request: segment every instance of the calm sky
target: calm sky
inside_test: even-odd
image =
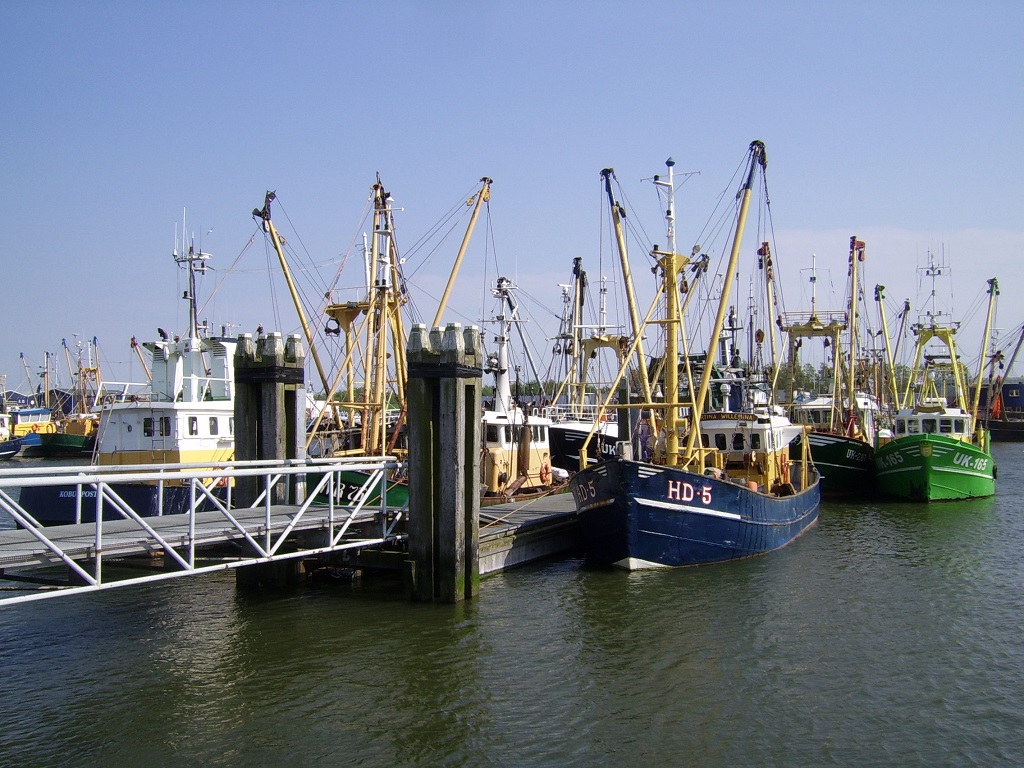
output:
[[[663,224],[649,180],[672,155],[678,172],[695,172],[677,193],[679,250],[689,251],[754,138],[766,142],[775,244],[791,310],[801,310],[813,253],[822,287],[831,283],[841,298],[850,235],[868,243],[867,281],[887,284],[892,302],[920,296],[920,272],[930,253],[945,258],[953,274],[952,309],[974,316],[988,277],[998,276],[1003,290],[997,324],[1008,331],[1024,321],[1024,215],[1020,201],[1024,128],[1024,5],[1014,0],[840,2],[443,2],[60,2],[4,0],[0,124],[6,331],[0,338],[0,368],[11,388],[27,388],[21,352],[35,375],[46,351],[57,353],[66,384],[62,342],[98,338],[105,377],[141,377],[128,342],[155,338],[157,326],[184,332],[183,279],[171,256],[182,217],[217,269],[199,288],[205,298],[222,285],[203,313],[215,328],[297,331],[297,320],[250,213],[276,189],[275,218],[303,266],[329,286],[362,228],[366,201],[377,172],[396,200],[400,239],[428,323],[461,237],[464,218],[437,248],[414,246],[487,175],[494,179],[489,220],[473,237],[450,319],[479,323],[487,284],[498,270],[515,278],[530,298],[538,329],[562,309],[557,284],[567,282],[573,256],[595,265],[602,251],[600,170],[611,165],[655,242]]]

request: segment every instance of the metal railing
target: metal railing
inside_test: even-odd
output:
[[[62,591],[90,591],[348,549],[373,546],[404,538],[399,528],[408,515],[407,506],[388,506],[388,492],[405,466],[393,456],[272,461],[230,461],[217,464],[172,464],[107,467],[85,466],[40,467],[0,471],[0,508],[14,519],[19,528],[0,531],[0,581],[10,568],[28,569],[65,564],[72,579]],[[52,485],[74,492],[77,520],[82,521],[83,499],[95,503],[95,521],[59,526],[43,526],[15,497],[14,489]],[[155,485],[162,501],[164,488],[174,485],[188,489],[188,510],[183,513],[147,515],[139,514],[117,491],[127,483]],[[136,578],[104,580],[103,561],[146,553],[160,553],[171,570]],[[197,551],[228,543],[241,547],[243,555],[205,566],[197,560]],[[258,493],[251,505],[235,505],[235,484],[243,478],[256,478]],[[54,590],[0,598],[0,604],[53,596]],[[316,546],[297,544],[296,533],[315,531]],[[292,504],[272,503],[282,487]],[[19,574],[18,581],[30,580]]]

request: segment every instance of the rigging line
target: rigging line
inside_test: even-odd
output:
[[[254,242],[259,229],[257,227],[247,242],[240,251],[226,270],[221,271],[221,275],[210,295],[206,299],[196,313],[200,315],[204,313],[210,303],[220,290],[228,276],[235,271],[236,266],[247,251]]]
[[[310,300],[308,294],[313,281],[309,278],[311,273],[302,270],[298,271],[291,269],[295,289],[304,312],[312,316],[311,307],[317,307],[316,316],[321,316],[323,312],[319,304],[321,300],[322,292],[318,296],[316,302]],[[282,246],[288,255],[296,256],[296,252],[287,240],[282,238]],[[295,278],[298,274],[306,278],[305,282],[300,282]],[[281,317],[279,311],[276,319],[280,327]],[[296,324],[292,329],[298,328],[300,324],[296,317]],[[294,262],[289,260],[289,266]],[[276,268],[271,266],[272,271]]]
[[[272,317],[277,328],[281,327],[280,309],[277,298],[276,286],[274,278],[275,272],[273,267],[277,257],[275,252],[273,257],[271,257],[271,248],[268,234],[263,237],[266,263],[266,271],[271,297],[271,307]]]
[[[300,268],[296,270],[292,268],[293,275],[302,275],[313,289],[317,290],[319,296],[326,296],[326,283],[321,283],[320,287],[315,284],[315,279],[320,277],[319,271],[313,262],[312,258],[281,200],[279,195],[275,201],[278,208],[284,215],[290,230],[298,241],[306,257],[304,261],[296,257],[293,262],[300,264]],[[300,255],[288,240],[285,244],[289,253],[297,257]],[[304,296],[304,303],[311,306],[311,302]],[[319,309],[322,299],[318,299],[317,304]]]
[[[457,219],[466,214],[467,210],[473,207],[467,204],[467,200],[473,200],[480,190],[474,185],[469,188],[466,193],[455,202],[418,240],[414,242],[408,254],[413,256],[421,248],[446,224],[453,218]]]
[[[778,251],[776,247],[777,243],[774,227],[766,169],[760,174],[762,189],[766,231],[771,234],[766,238],[771,244],[772,257],[774,264],[775,285],[777,289],[775,293],[775,310],[777,314],[786,310],[785,298],[783,284],[779,276],[781,270]],[[774,318],[769,318],[771,325],[775,328]]]
[[[653,241],[647,234],[643,226],[643,222],[637,214],[635,206],[633,206],[626,193],[625,189],[622,185],[617,176],[613,177],[615,182],[618,200],[624,201],[623,208],[630,213],[623,218],[628,230],[633,233],[636,239],[647,252],[645,255],[650,259]]]
[[[367,219],[373,207],[373,196],[371,195],[364,201],[364,205],[359,222],[346,249],[342,254],[341,263],[337,270],[333,279],[327,288],[326,294],[329,296],[337,287],[344,269],[351,254],[355,248],[361,234],[365,228]]]
[[[407,279],[410,280],[420,273],[420,271],[429,264],[440,248],[446,243],[447,239],[455,228],[459,223],[458,219],[451,221],[449,228],[444,234],[440,241],[430,250],[426,256],[415,269],[408,272]]]

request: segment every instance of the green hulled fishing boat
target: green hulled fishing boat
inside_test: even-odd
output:
[[[913,329],[917,340],[913,367],[902,402],[903,406],[896,413],[892,434],[881,437],[875,452],[876,486],[878,493],[889,498],[923,502],[987,497],[995,493],[996,465],[992,456],[989,435],[977,418],[980,387],[976,386],[972,408],[968,409],[966,401],[967,388],[962,366],[958,361],[955,339],[956,327],[935,322],[936,315],[929,313],[929,324],[919,323]],[[994,278],[988,281],[989,303],[979,375],[982,370],[999,282]],[[938,392],[937,381],[954,385],[953,405]],[[919,380],[922,384],[916,398],[912,399],[911,386]],[[933,342],[944,348],[945,353],[924,350]]]

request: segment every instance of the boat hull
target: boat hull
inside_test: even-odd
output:
[[[875,477],[874,449],[870,444],[860,439],[824,432],[810,432],[807,437],[813,461],[821,476],[821,498],[863,498],[874,494]],[[802,444],[792,446],[798,458],[802,455]]]
[[[772,496],[736,483],[686,471],[616,458],[583,470],[570,480],[578,510],[581,530],[589,558],[597,562],[629,569],[682,566],[725,561],[760,555],[787,545],[815,523],[818,517],[820,490],[817,475],[812,471],[812,483],[788,496]]]
[[[593,422],[555,422],[548,428],[552,466],[571,472],[579,471],[581,465],[580,457],[583,452],[585,443],[593,428]],[[618,437],[617,423],[604,423],[595,433],[587,447],[587,463],[592,465],[615,456]]]
[[[25,455],[30,457],[45,458],[88,457],[92,455],[95,444],[95,435],[80,435],[71,433],[56,432],[41,434],[39,444],[26,450]]]
[[[877,448],[875,452],[876,486],[879,494],[892,499],[923,502],[989,497],[995,493],[996,465],[991,455],[972,444],[935,434],[916,434],[898,438]]]
[[[77,508],[77,487],[73,485],[22,487],[19,503],[40,525],[47,526],[96,522],[96,492],[95,488],[83,488],[80,512]],[[125,502],[141,517],[188,513],[190,504],[190,490],[189,486],[165,485],[162,490],[157,486],[143,483],[112,483],[107,487]],[[109,501],[104,501],[103,520],[125,519]],[[211,510],[214,506],[207,501],[200,506],[200,511]]]
[[[336,504],[352,505],[358,501],[369,476],[367,473],[358,471],[345,471],[339,473],[335,487],[334,498]],[[408,484],[403,480],[399,481],[388,479],[386,485],[386,505],[390,508],[403,508],[408,506],[409,496]],[[379,483],[368,493],[364,504],[371,508],[380,506],[381,500]],[[323,493],[316,499],[317,503],[327,503],[327,494]]]
[[[10,459],[16,456],[22,449],[24,441],[23,437],[0,441],[0,460]]]
[[[989,430],[993,442],[1024,442],[1024,419],[989,419],[986,423]]]

